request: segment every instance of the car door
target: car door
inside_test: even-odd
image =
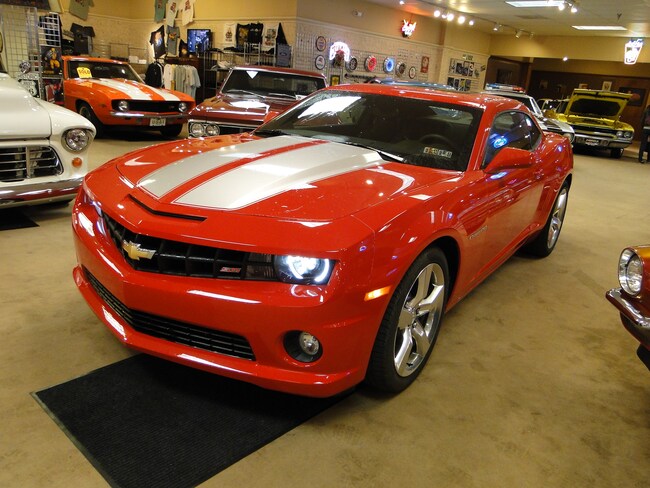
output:
[[[478,276],[488,272],[510,254],[527,234],[533,222],[543,190],[542,171],[541,165],[537,164],[538,158],[537,149],[542,139],[542,133],[529,114],[519,111],[506,111],[496,116],[490,130],[482,162],[482,174],[476,189],[475,197],[479,199],[485,221],[481,250],[483,267]],[[533,156],[533,166],[505,169],[498,173],[486,172],[485,169],[491,160],[505,147],[513,147],[531,152]]]

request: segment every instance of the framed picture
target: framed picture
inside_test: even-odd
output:
[[[331,75],[330,78],[330,86],[335,86],[340,84],[340,76],[338,75]]]
[[[327,42],[324,36],[318,36],[315,43],[316,47],[317,50],[321,52],[325,50]]]
[[[603,81],[601,90],[606,91],[611,91],[612,87],[612,81]]]
[[[320,70],[324,69],[325,65],[325,59],[323,55],[317,55],[315,59],[315,67],[319,70]]]

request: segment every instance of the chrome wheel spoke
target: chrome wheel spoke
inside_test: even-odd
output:
[[[410,327],[406,327],[401,335],[402,340],[399,349],[396,353],[394,360],[396,371],[401,376],[407,376],[408,374],[409,362],[413,348],[413,340]]]
[[[428,337],[426,332],[424,328],[419,324],[418,324],[412,328],[412,337],[416,347],[416,351],[418,355],[422,358],[425,356],[431,344],[430,338]]]

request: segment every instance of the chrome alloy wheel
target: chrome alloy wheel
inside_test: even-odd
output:
[[[563,185],[556,200],[551,217],[551,220],[547,237],[547,247],[550,249],[554,247],[559,236],[564,219],[567,207],[568,195],[568,188]]]
[[[395,336],[394,349],[394,364],[397,374],[402,377],[406,377],[417,371],[420,365],[427,356],[428,351],[435,340],[444,309],[445,291],[445,279],[443,270],[438,263],[430,263],[420,272],[410,287],[405,300],[401,308]]]

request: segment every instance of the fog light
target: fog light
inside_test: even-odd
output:
[[[291,357],[301,362],[307,363],[314,362],[322,356],[322,348],[319,340],[313,335],[307,332],[302,331],[292,331],[285,336],[284,345],[287,352]]]

